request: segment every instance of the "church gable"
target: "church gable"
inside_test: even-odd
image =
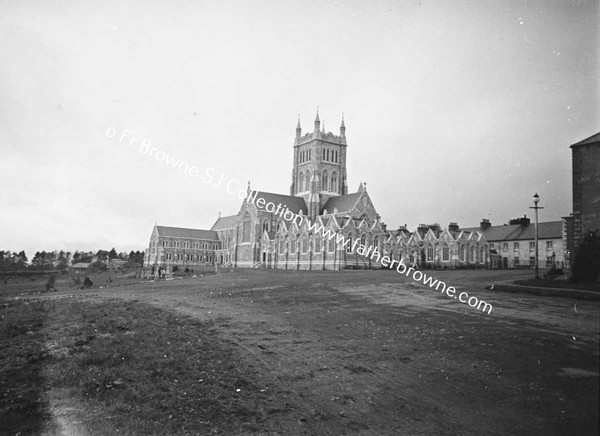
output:
[[[364,218],[371,220],[378,218],[379,216],[374,206],[366,189],[362,183],[359,192],[330,198],[325,204],[322,210],[322,212],[332,213],[334,210],[336,214],[349,214],[356,218]]]

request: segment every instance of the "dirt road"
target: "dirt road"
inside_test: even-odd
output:
[[[400,276],[393,271],[310,272],[238,270],[218,275],[130,286],[58,293],[56,297],[75,294],[82,298],[120,298],[137,300],[202,319],[214,320],[222,338],[239,348],[239,358],[251,363],[261,378],[252,382],[264,385],[271,396],[268,418],[258,432],[273,434],[545,434],[598,434],[598,405],[599,325],[600,303],[485,291],[487,285],[511,278],[511,273],[492,271],[434,271],[436,277],[493,305],[493,312],[487,315]]]

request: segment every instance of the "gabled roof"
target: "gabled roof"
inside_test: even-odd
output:
[[[276,207],[280,202],[282,206],[286,206],[292,213],[299,214],[301,210],[304,216],[308,214],[308,209],[303,197],[299,197],[287,195],[278,194],[266,192],[258,191],[258,193],[254,194],[256,199],[254,202],[254,205],[259,198],[264,198],[266,203],[272,202]],[[263,208],[259,208],[259,210],[264,210],[264,205]]]
[[[582,145],[592,144],[596,143],[600,143],[600,132],[596,134],[570,146],[571,148],[576,147]]]
[[[535,239],[535,224],[531,223],[526,226],[517,225],[492,226],[482,231],[479,227],[472,228],[460,229],[466,232],[481,232],[486,240],[490,242],[520,240],[531,240]],[[555,221],[551,222],[542,222],[538,223],[538,239],[558,239],[562,238],[562,221]]]
[[[218,219],[212,227],[211,230],[214,231],[227,229],[231,228],[236,227],[238,220],[238,216],[236,215],[231,215],[233,216],[219,217]]]
[[[337,213],[345,213],[353,211],[354,207],[357,203],[359,199],[363,192],[358,192],[350,194],[330,197],[321,210],[327,210],[327,214],[333,213],[333,211],[337,209]]]
[[[219,241],[219,239],[216,231],[210,230],[196,229],[182,228],[162,226],[156,226],[158,233],[159,237],[165,237],[180,238],[193,239],[212,240]]]

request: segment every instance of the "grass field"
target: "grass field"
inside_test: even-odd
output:
[[[520,277],[521,272],[491,271],[434,271],[435,276],[494,305],[492,314],[485,314],[389,271],[312,272],[237,270],[214,275],[163,282],[143,282],[130,278],[103,283],[100,276],[91,290],[70,286],[68,280],[57,281],[58,292],[45,293],[42,279],[1,284],[0,361],[0,434],[73,434],[77,435],[214,434],[598,434],[599,303],[551,297],[489,292],[485,287]]]

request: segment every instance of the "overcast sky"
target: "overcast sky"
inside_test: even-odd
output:
[[[343,112],[347,128],[348,182],[352,193],[363,180],[387,228],[437,222],[446,227],[451,220],[467,228],[487,218],[497,225],[529,212],[534,192],[541,196],[541,221],[557,220],[572,212],[570,145],[600,131],[599,1],[595,0],[395,1],[53,1],[2,1],[0,15],[0,249],[25,250],[31,259],[36,250],[145,249],[155,221],[162,225],[209,229],[219,215],[237,214],[241,201],[225,189],[228,180],[230,191],[251,184],[252,188],[289,195],[295,127],[299,114],[304,132],[312,130],[317,105],[327,130],[337,133]],[[195,176],[139,151],[144,138],[158,151],[199,168]],[[224,178],[219,188],[205,182],[208,168],[214,169],[213,184]]]

